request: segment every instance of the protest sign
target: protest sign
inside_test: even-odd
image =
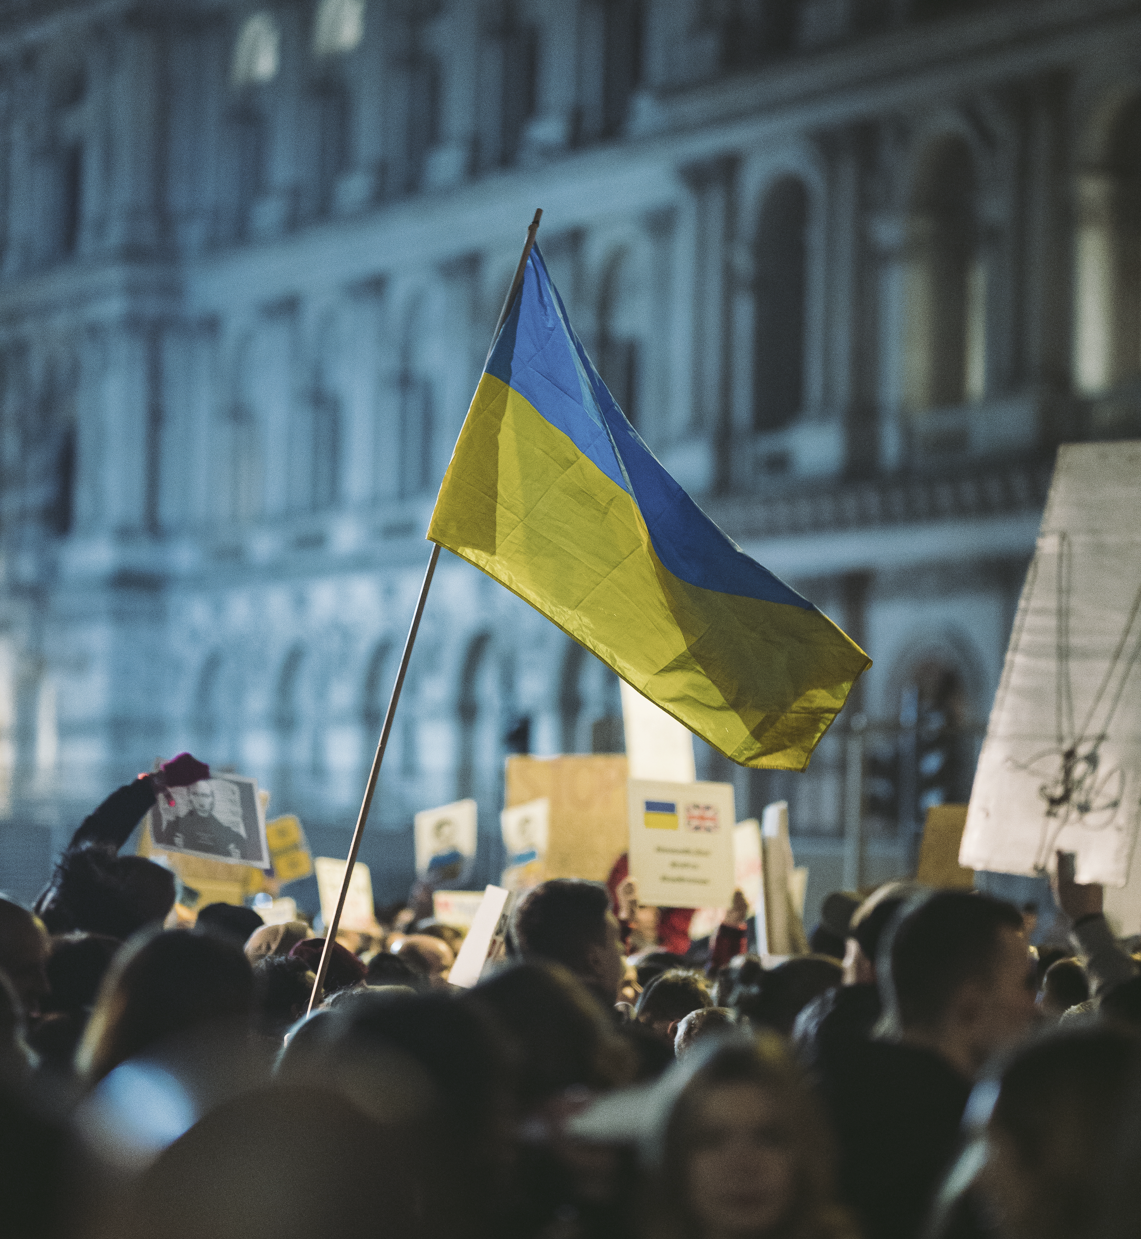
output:
[[[677,783],[629,779],[627,797],[630,875],[637,881],[639,902],[648,906],[726,907],[732,896],[734,880],[733,827],[735,820],[732,784],[711,783]]]
[[[503,886],[510,890],[523,890],[539,884],[545,878],[545,859],[548,845],[549,831],[550,803],[548,798],[544,797],[516,806],[505,808],[500,815],[502,836],[506,852],[507,862],[501,879]]]
[[[312,858],[300,820],[294,815],[284,815],[266,823],[266,838],[275,877],[283,884],[310,876],[313,872]]]
[[[262,919],[263,923],[267,925],[283,924],[298,920],[298,910],[296,901],[290,897],[271,898],[267,896],[260,896],[265,902],[254,901],[254,909]]]
[[[1031,875],[1052,869],[1056,850],[1076,853],[1076,880],[1121,887],[1126,883],[1135,847],[1141,801],[1141,494],[1141,441],[1062,445],[1042,520],[1036,550],[1023,588],[1002,675],[976,771],[959,860],[967,868]]]
[[[477,983],[488,959],[493,957],[498,943],[502,942],[507,927],[509,891],[501,887],[488,885],[449,975],[450,984],[469,989]]]
[[[219,902],[243,906],[247,897],[271,889],[271,883],[261,868],[156,847],[151,834],[150,816],[144,818],[136,854],[156,860],[171,869],[179,880],[178,901],[188,915],[188,923],[193,923],[191,911]]]
[[[506,765],[506,806],[513,807],[545,797],[549,802],[546,878],[579,877],[605,882],[615,861],[627,850],[628,838],[626,788],[628,765],[625,755],[594,754],[541,758],[526,756],[509,756]]]
[[[748,905],[748,915],[760,918],[764,916],[764,899],[762,841],[760,825],[756,818],[751,818],[738,823],[733,830],[735,887],[742,891]]]
[[[433,916],[438,921],[464,929],[469,928],[484,896],[484,891],[435,890],[433,894]]]
[[[676,782],[693,782],[696,778],[692,732],[625,682],[621,680],[620,685],[626,751],[630,778]]]
[[[229,864],[245,864],[267,869],[270,864],[263,805],[258,796],[256,780],[232,774],[220,774],[185,787],[174,787],[159,795],[148,815],[150,830],[155,847],[165,852],[203,857]]]
[[[467,799],[417,813],[414,818],[414,838],[416,870],[419,877],[434,886],[461,885],[470,875],[477,847],[477,805],[474,799]]]
[[[340,929],[373,934],[377,930],[370,871],[368,865],[358,861],[353,869],[340,922]],[[327,927],[333,919],[345,872],[346,861],[334,858],[317,857],[315,861],[322,920]]]
[[[761,824],[765,915],[763,928],[759,917],[757,923],[758,952],[763,955],[785,956],[806,953],[807,939],[800,913],[795,909],[792,891],[794,867],[788,828],[788,807],[786,801],[779,801],[764,807]]]
[[[974,889],[974,871],[959,865],[959,854],[967,813],[967,805],[946,804],[930,807],[927,812],[916,874],[918,883],[937,888]]]

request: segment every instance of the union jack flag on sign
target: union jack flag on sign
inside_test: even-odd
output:
[[[694,805],[686,806],[685,815],[686,827],[689,831],[705,833],[715,833],[719,828],[718,808],[711,805]]]

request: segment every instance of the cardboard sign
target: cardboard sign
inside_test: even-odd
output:
[[[414,818],[414,841],[417,876],[434,886],[458,886],[468,879],[473,865],[477,844],[477,805],[474,799],[467,799],[417,813]]]
[[[371,933],[377,929],[370,872],[367,865],[358,861],[354,867],[339,925],[340,929]],[[332,922],[345,873],[346,861],[334,858],[316,857],[315,865],[322,919],[327,930]]]
[[[510,892],[500,886],[488,885],[449,975],[450,984],[468,989],[477,983],[488,959],[493,956],[497,943],[505,937],[508,919],[507,906]]]
[[[310,876],[313,872],[312,858],[300,820],[294,815],[285,815],[266,823],[266,837],[275,877],[283,884]]]
[[[1022,592],[1001,679],[977,767],[959,861],[966,868],[1031,875],[1052,870],[1057,850],[1076,853],[1076,881],[1123,887],[1133,862],[1141,807],[1141,441],[1067,445],[1060,447],[1034,556]]]
[[[620,685],[626,752],[629,765],[629,778],[676,782],[694,782],[696,775],[692,732],[622,680]]]
[[[513,807],[545,797],[549,802],[548,838],[546,878],[579,877],[604,882],[617,858],[627,850],[628,838],[626,785],[628,765],[625,755],[569,755],[551,758],[512,756],[506,760],[506,806]]]
[[[544,797],[520,805],[504,809],[500,815],[502,836],[507,856],[507,863],[502,875],[502,885],[509,890],[523,890],[539,884],[545,877],[545,862],[549,837],[550,801]]]
[[[631,876],[637,881],[639,902],[649,906],[727,907],[734,887],[733,827],[735,822],[732,784],[702,783],[674,783],[629,779],[628,784],[629,863]]]
[[[219,901],[242,907],[247,897],[267,890],[269,886],[266,875],[262,869],[212,858],[161,849],[155,846],[150,830],[150,817],[144,819],[137,848],[137,855],[151,858],[167,866],[176,874],[183,886],[178,898],[187,902],[183,906],[198,909]]]
[[[255,902],[254,908],[266,925],[283,924],[298,920],[298,913],[296,901],[290,897],[271,898],[264,903]]]
[[[446,924],[465,929],[469,928],[484,896],[484,891],[438,891],[433,892],[433,917]]]
[[[736,824],[733,835],[734,855],[735,887],[742,891],[748,904],[749,915],[763,917],[764,907],[762,840],[759,821],[751,818]]]
[[[792,895],[794,866],[788,827],[788,805],[784,800],[765,806],[761,824],[765,910],[764,924],[757,920],[758,953],[766,956],[773,955],[788,956],[807,953],[807,938],[801,917],[794,906]]]
[[[928,808],[917,868],[917,882],[931,887],[954,889],[974,889],[974,871],[960,866],[959,855],[967,814],[967,805],[946,804]]]
[[[220,774],[185,787],[172,787],[167,795],[160,795],[147,817],[155,847],[166,852],[202,857],[228,864],[252,865],[266,870],[270,864],[264,810],[255,779],[229,774]]]

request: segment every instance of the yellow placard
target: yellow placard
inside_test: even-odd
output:
[[[266,822],[266,838],[271,853],[284,852],[304,845],[305,841],[299,819],[293,815],[286,815]]]
[[[918,863],[917,880],[922,884],[937,888],[972,889],[974,884],[974,870],[962,867],[959,863],[959,852],[967,814],[967,804],[945,804],[928,808]]]
[[[307,848],[293,848],[286,851],[274,854],[272,858],[274,873],[278,880],[283,883],[295,881],[310,876],[314,871],[312,857]]]

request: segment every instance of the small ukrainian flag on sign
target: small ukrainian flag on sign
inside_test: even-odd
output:
[[[676,802],[645,800],[644,805],[644,824],[647,828],[665,830],[678,830],[679,822]]]

